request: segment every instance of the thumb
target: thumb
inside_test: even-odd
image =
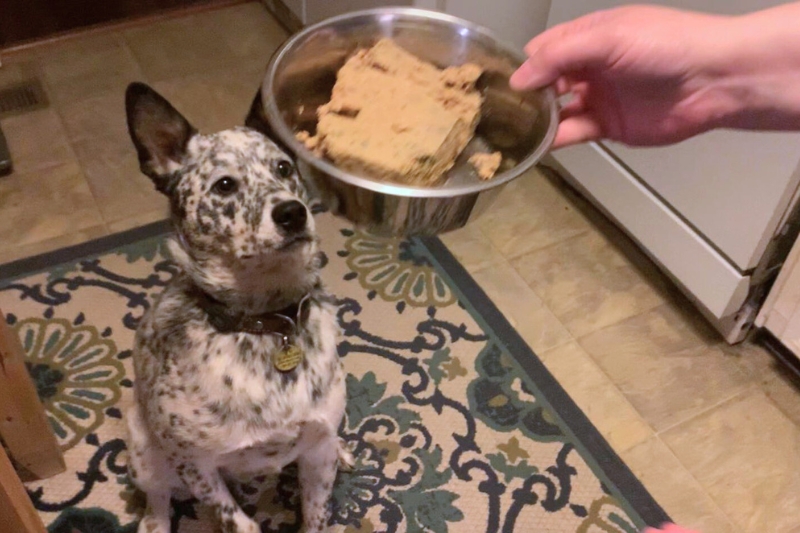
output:
[[[544,87],[555,82],[559,77],[587,69],[600,68],[613,64],[617,44],[612,34],[579,19],[578,20],[555,27],[530,41],[526,47],[529,57],[512,75],[509,82],[514,90],[524,90]]]

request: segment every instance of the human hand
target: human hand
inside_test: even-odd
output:
[[[554,148],[604,138],[632,145],[656,145],[680,141],[713,127],[726,111],[726,98],[715,90],[717,73],[713,70],[713,60],[726,38],[728,18],[650,6],[631,6],[596,12],[552,28],[531,40],[525,48],[528,59],[511,78],[511,86],[516,89],[536,88],[553,84],[560,95],[572,93],[574,99],[563,108]]]
[[[699,533],[697,532],[688,530],[674,524],[662,524],[661,529],[653,528],[647,528],[641,533]]]

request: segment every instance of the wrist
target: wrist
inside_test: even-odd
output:
[[[800,129],[800,33],[796,29],[800,23],[800,3],[737,17],[733,17],[724,22],[719,37],[706,60],[704,68],[708,83],[704,96],[710,127],[717,128],[783,130]]]

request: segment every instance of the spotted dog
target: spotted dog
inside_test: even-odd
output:
[[[134,484],[147,494],[147,508],[138,533],[170,533],[170,496],[188,493],[213,509],[225,533],[256,533],[261,529],[232,498],[225,481],[279,471],[293,461],[298,464],[303,520],[306,532],[326,531],[328,503],[338,467],[351,464],[352,459],[336,435],[345,409],[344,373],[336,349],[337,328],[334,303],[321,284],[318,244],[313,217],[309,216],[309,195],[287,154],[260,132],[243,126],[210,135],[199,134],[181,114],[147,85],[130,84],[125,95],[128,126],[143,171],[170,200],[174,236],[167,243],[178,273],[142,319],[136,332],[133,359],[136,378],[134,407],[127,413],[130,475]]]

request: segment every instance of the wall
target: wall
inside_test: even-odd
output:
[[[551,4],[551,0],[494,0],[490,2],[483,0],[416,0],[416,4],[428,4],[435,3],[440,10],[485,26],[497,33],[500,38],[510,44],[520,49],[535,35],[543,31],[546,27]]]
[[[521,49],[530,38],[540,32],[546,27],[551,0],[494,0],[490,2],[482,0],[302,0],[281,0],[304,24],[312,24],[326,18],[350,11],[385,6],[414,6],[419,8],[443,11],[485,26],[492,30],[508,43]]]
[[[306,24],[312,24],[333,16],[347,12],[380,7],[393,6],[410,6],[414,4],[413,0],[305,0],[306,20]]]

